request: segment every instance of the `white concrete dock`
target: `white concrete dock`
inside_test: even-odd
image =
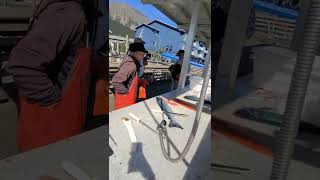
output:
[[[0,161],[0,180],[37,180],[41,176],[49,176],[57,178],[60,180],[74,180],[74,178],[67,173],[65,171],[61,165],[62,162],[67,161],[71,162],[81,169],[91,177],[98,177],[102,180],[108,179],[107,169],[108,164],[107,157],[108,159],[106,146],[107,142],[107,125],[63,141],[40,148],[4,159]]]
[[[189,152],[183,161],[177,163],[173,163],[166,160],[161,151],[157,128],[158,124],[162,121],[162,114],[151,112],[151,109],[160,109],[156,102],[156,98],[153,98],[126,108],[114,111],[109,114],[109,133],[112,138],[109,138],[109,143],[115,154],[109,158],[109,180],[143,180],[153,180],[157,179],[162,180],[180,180],[203,179],[208,175],[210,166],[211,156],[211,138],[210,115],[202,112],[201,121],[196,136]],[[170,140],[170,155],[174,158],[181,153],[189,137],[194,120],[195,115],[195,111],[184,107],[178,104],[170,105],[172,112],[186,114],[189,116],[185,117],[174,116],[178,123],[185,129],[168,128],[168,132]],[[121,119],[123,117],[130,118],[136,135],[138,144],[140,144],[140,148],[135,152],[131,153],[131,144],[128,132],[124,124]],[[130,111],[141,118],[141,119],[148,127],[131,119],[128,114]],[[175,96],[173,92],[162,95],[165,97]]]

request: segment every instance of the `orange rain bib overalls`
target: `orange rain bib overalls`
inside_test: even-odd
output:
[[[88,48],[81,48],[78,54],[77,60],[74,65],[63,93],[61,100],[57,103],[48,107],[43,107],[36,104],[31,104],[24,99],[20,98],[19,120],[17,130],[17,137],[18,149],[22,152],[29,150],[65,139],[78,134],[82,132],[85,121],[87,109],[87,100],[90,62],[91,56],[91,50]]]
[[[129,89],[129,90],[128,94],[119,94],[115,93],[114,105],[114,109],[116,110],[122,108],[135,104],[137,100],[138,90],[139,78],[137,73],[136,73],[133,79],[133,81]]]

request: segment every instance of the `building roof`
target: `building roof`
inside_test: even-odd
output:
[[[136,29],[138,29],[144,26],[152,30],[152,31],[156,31],[157,33],[160,31],[155,28],[149,25],[145,24],[141,24],[141,25],[135,28]]]
[[[157,23],[170,29],[174,30],[183,34],[184,33],[186,33],[184,31],[178,28],[172,26],[168,24],[158,20],[154,20],[149,23],[147,24],[150,25],[154,23]]]
[[[151,4],[167,16],[172,20],[179,26],[177,27],[185,30],[186,31],[190,30],[189,29],[190,23],[191,21],[192,13],[194,10],[194,3],[197,1],[189,0],[171,0],[169,4],[168,1],[150,0],[142,0],[140,1],[144,4]],[[201,10],[198,17],[199,22],[198,20],[197,32],[195,38],[197,40],[205,42],[207,45],[211,37],[211,1],[209,0],[199,0],[201,5],[200,8]]]
[[[283,18],[287,18],[289,19],[296,20],[298,16],[298,12],[295,10],[282,7],[280,7],[272,3],[262,1],[254,0],[254,5],[255,9],[261,11],[266,12],[271,14],[276,15]]]

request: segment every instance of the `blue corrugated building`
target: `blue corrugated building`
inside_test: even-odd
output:
[[[175,53],[180,49],[184,49],[186,39],[185,32],[179,29],[167,24],[157,20],[155,20],[147,24],[143,24],[137,27],[136,26],[135,37],[139,37],[143,39],[146,43],[145,42],[145,46],[147,50],[156,51],[160,49],[162,49],[167,52],[171,53]]]
[[[145,48],[149,51],[153,51],[164,50],[165,53],[162,53],[162,57],[171,59],[172,60],[177,60],[175,59],[169,58],[175,56],[176,52],[181,49],[185,49],[186,39],[187,35],[184,31],[162,22],[158,20],[155,20],[147,24],[143,24],[137,27],[135,33],[135,38],[142,38],[145,42]],[[208,52],[208,49],[202,45],[202,43],[194,41],[191,54],[192,56],[191,61],[196,62],[203,63],[206,56]]]
[[[159,46],[157,40],[158,42],[158,38],[159,30],[158,30],[151,26],[144,24],[142,24],[136,28],[136,32],[135,37],[139,37],[143,39],[145,42],[145,48],[148,50],[155,51],[157,50]]]

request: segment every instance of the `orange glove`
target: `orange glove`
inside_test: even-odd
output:
[[[138,98],[145,99],[147,98],[146,91],[147,86],[149,85],[149,81],[145,80],[140,80],[139,83],[139,93]]]

